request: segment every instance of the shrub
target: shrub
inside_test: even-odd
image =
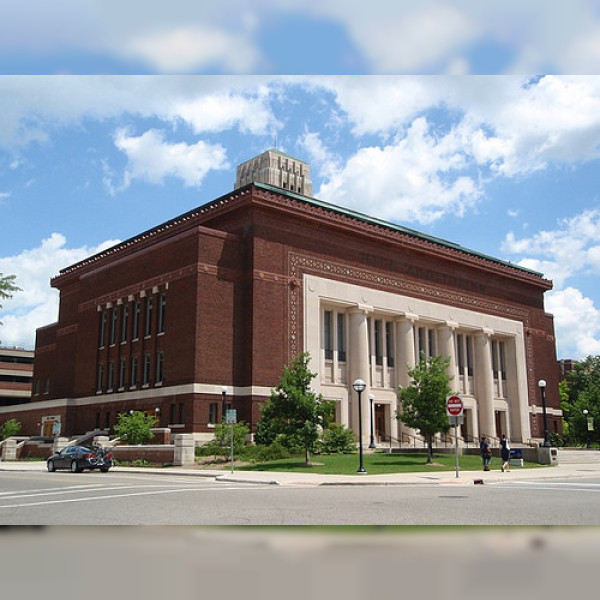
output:
[[[331,423],[323,432],[320,442],[320,452],[325,454],[346,453],[352,453],[356,451],[356,441],[354,431],[338,423]]]
[[[215,436],[212,440],[201,446],[195,447],[195,456],[199,457],[212,456],[220,456],[225,457],[230,455],[231,451],[231,425],[219,423],[215,425]],[[240,456],[244,450],[247,436],[250,430],[248,425],[242,421],[233,425],[233,448],[235,456]]]
[[[125,441],[130,444],[142,444],[150,440],[154,435],[151,430],[155,426],[157,419],[154,415],[147,414],[142,411],[133,411],[131,414],[127,413],[121,413],[117,415],[117,423],[114,428],[115,432],[119,436],[121,440]]]
[[[21,423],[14,419],[8,419],[0,428],[0,440],[6,439],[19,433],[21,429]]]

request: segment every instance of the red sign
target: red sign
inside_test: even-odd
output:
[[[463,402],[461,397],[456,395],[451,395],[446,398],[446,411],[449,416],[458,416],[462,415],[464,406],[463,407]]]

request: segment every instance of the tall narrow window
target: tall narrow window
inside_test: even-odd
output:
[[[160,294],[158,301],[158,318],[157,333],[164,333],[165,327],[165,322],[166,300],[166,295],[164,292]]]
[[[143,368],[143,377],[142,384],[145,385],[149,385],[150,381],[150,364],[151,362],[149,353],[144,355]]]
[[[323,333],[324,337],[323,341],[325,354],[325,359],[329,360],[333,359],[333,355],[332,334],[333,334],[332,327],[333,326],[332,319],[333,314],[332,311],[324,311],[324,318]]]
[[[133,307],[133,320],[132,339],[137,340],[139,337],[139,330],[141,311],[141,305],[140,301],[135,301]]]
[[[113,308],[111,312],[111,322],[110,327],[109,344],[114,346],[116,337],[117,325],[118,314],[116,308]]]
[[[129,312],[129,308],[127,304],[123,304],[121,311],[121,343],[126,342],[127,338],[128,322]]]
[[[473,340],[472,336],[467,336],[466,339],[467,361],[467,366],[468,376],[473,376],[473,347],[472,349]]]
[[[342,362],[346,361],[346,347],[345,320],[345,315],[342,313],[337,313],[337,343],[338,361]]]
[[[428,329],[428,354],[431,358],[431,356],[436,356],[437,354],[436,342],[435,333],[433,329]]]
[[[119,382],[118,384],[119,388],[124,388],[125,384],[126,362],[125,358],[121,358],[119,362]]]
[[[138,358],[136,357],[132,357],[131,360],[130,386],[133,387],[137,386],[138,382]]]
[[[97,392],[102,392],[103,387],[104,369],[104,365],[102,364],[98,364],[97,369],[97,384],[96,388]]]
[[[426,331],[424,327],[418,327],[418,338],[417,357],[416,357],[419,362],[421,353],[427,354],[426,339]]]
[[[374,320],[374,345],[376,364],[381,365],[383,364],[382,341],[382,333],[381,329],[382,325],[382,320]]]
[[[209,416],[208,423],[213,424],[217,422],[218,403],[211,403],[209,406]]]
[[[100,314],[99,333],[99,344],[98,344],[100,348],[104,347],[106,342],[106,335],[107,317],[107,313],[104,309]]]
[[[494,340],[493,340],[491,344],[492,364],[492,368],[494,375],[495,378],[497,378],[498,372],[498,342]]]
[[[108,391],[112,391],[112,390],[114,386],[114,368],[115,366],[113,361],[110,361],[108,364],[107,386]]]
[[[386,338],[386,345],[387,365],[390,367],[394,367],[394,351],[393,328],[391,322],[385,322]]]
[[[464,375],[465,362],[464,349],[464,338],[463,334],[457,334],[456,339],[457,350],[456,354],[457,358],[457,364],[460,375]]]
[[[161,384],[163,380],[163,371],[164,355],[163,351],[158,351],[156,359],[156,383]]]
[[[152,331],[153,306],[153,296],[148,296],[146,300],[145,328],[144,335],[147,337],[151,335]]]

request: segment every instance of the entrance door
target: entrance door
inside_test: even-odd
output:
[[[381,404],[375,404],[375,437],[378,441],[382,436],[385,437],[386,435],[386,428],[385,409],[385,405]]]

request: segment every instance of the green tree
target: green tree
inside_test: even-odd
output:
[[[451,392],[449,385],[451,378],[447,373],[449,358],[443,358],[439,356],[428,357],[422,352],[418,363],[408,373],[412,380],[410,386],[403,388],[399,388],[398,397],[400,408],[396,413],[396,417],[409,427],[419,430],[426,440],[428,449],[427,463],[431,463],[433,455],[433,436],[439,432],[447,433],[450,427],[445,406],[445,399]]]
[[[0,428],[0,440],[6,439],[19,433],[21,429],[21,423],[14,419],[8,419]]]
[[[22,291],[19,287],[15,285],[14,280],[15,282],[16,276],[14,275],[5,275],[2,273],[0,273],[0,300],[12,298],[12,292]],[[2,309],[2,304],[0,304],[0,309]],[[0,320],[0,326],[2,323]]]
[[[114,428],[117,435],[120,439],[131,444],[142,444],[152,439],[154,435],[151,429],[156,426],[157,418],[154,414],[147,414],[142,411],[134,411],[131,413],[119,413],[117,416],[117,423]]]
[[[271,393],[270,397],[261,408],[261,416],[259,428],[266,438],[276,439],[289,448],[300,446],[304,451],[306,464],[310,464],[310,454],[318,440],[321,429],[327,426],[334,414],[335,402],[323,400],[322,396],[315,393],[311,388],[311,383],[316,375],[309,370],[308,365],[310,358],[309,353],[302,353],[288,365],[284,367],[284,371],[279,384]]]
[[[581,443],[592,442],[598,439],[597,429],[600,424],[600,356],[590,356],[585,359],[576,363],[573,371],[567,373],[568,399],[562,402],[564,428],[568,431],[570,442]],[[594,431],[587,431],[587,416],[593,418]],[[588,410],[588,415],[584,415],[584,410]]]
[[[199,447],[197,454],[204,456],[209,456],[209,455],[225,457],[229,456],[231,452],[231,438],[232,424],[218,423],[215,426],[215,434],[214,439]],[[241,421],[233,425],[233,448],[235,456],[240,456],[243,452],[247,437],[251,429],[245,422]]]

